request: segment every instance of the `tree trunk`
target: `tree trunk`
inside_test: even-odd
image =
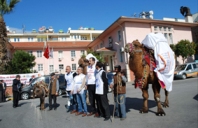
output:
[[[5,72],[5,66],[7,62],[8,57],[7,56],[7,42],[8,44],[7,37],[7,32],[5,23],[3,17],[0,16],[0,74],[6,73]]]

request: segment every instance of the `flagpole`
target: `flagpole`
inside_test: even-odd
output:
[[[53,61],[53,67],[56,67],[54,66],[54,62],[53,51],[53,46],[52,49],[52,55],[53,59],[52,57]]]
[[[44,52],[45,43],[44,41],[43,51],[43,55],[45,51]],[[43,70],[45,71],[45,69],[43,65]],[[45,66],[45,58],[44,60],[44,64]],[[43,73],[45,74],[45,72]]]
[[[50,57],[49,55],[48,66],[49,73],[50,75]],[[49,54],[50,54],[50,45],[48,45]]]

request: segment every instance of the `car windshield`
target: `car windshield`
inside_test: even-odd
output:
[[[184,70],[186,66],[187,65],[181,65],[177,66],[175,70],[179,71],[180,70]]]

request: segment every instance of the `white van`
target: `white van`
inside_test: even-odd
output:
[[[188,63],[180,65],[179,65],[175,68],[174,77],[177,78],[186,79],[188,77],[193,77],[198,76],[198,62],[191,62],[193,63]]]

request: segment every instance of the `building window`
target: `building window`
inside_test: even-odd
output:
[[[28,37],[28,41],[33,41],[33,37]]]
[[[171,27],[168,27],[168,31],[171,31]]]
[[[172,33],[169,33],[169,44],[173,44],[173,40]]]
[[[158,30],[158,26],[154,26],[154,30],[157,31]]]
[[[32,51],[28,51],[29,54],[32,55],[33,55],[33,52]]]
[[[101,41],[100,46],[101,49],[103,47],[103,43]]]
[[[46,41],[46,38],[37,38],[37,41],[40,42]]]
[[[120,62],[123,62],[123,55],[121,49],[120,50]]]
[[[81,55],[85,55],[85,51],[83,50],[81,50]]]
[[[75,57],[75,51],[73,51],[75,50],[71,51],[71,57]]]
[[[95,37],[91,38],[94,40],[97,38]]]
[[[58,51],[58,56],[59,58],[63,58],[63,51]]]
[[[118,41],[121,41],[121,31],[118,31]]]
[[[14,42],[19,42],[20,40],[20,38],[14,38]]]
[[[72,70],[76,70],[76,64],[72,64]]]
[[[37,51],[37,57],[42,57],[42,51]]]
[[[81,36],[81,40],[87,40],[87,37],[85,36]]]
[[[159,28],[160,31],[163,31],[161,25]]]
[[[62,37],[62,41],[66,41],[66,37]]]
[[[43,64],[38,64],[38,71],[43,71]]]
[[[154,33],[159,33],[157,32],[163,33],[160,31],[164,31],[163,34],[164,32],[164,36],[167,40],[169,44],[173,44],[173,40],[172,31],[173,30],[172,27],[168,26],[155,26],[154,25]],[[159,29],[160,30],[155,29],[156,28],[158,27]]]
[[[168,40],[167,33],[164,33],[165,38]]]
[[[64,70],[64,65],[63,64],[59,64],[59,71]]]
[[[49,65],[50,74],[52,72],[54,72],[54,65]]]
[[[167,27],[164,27],[164,31],[167,31]]]

